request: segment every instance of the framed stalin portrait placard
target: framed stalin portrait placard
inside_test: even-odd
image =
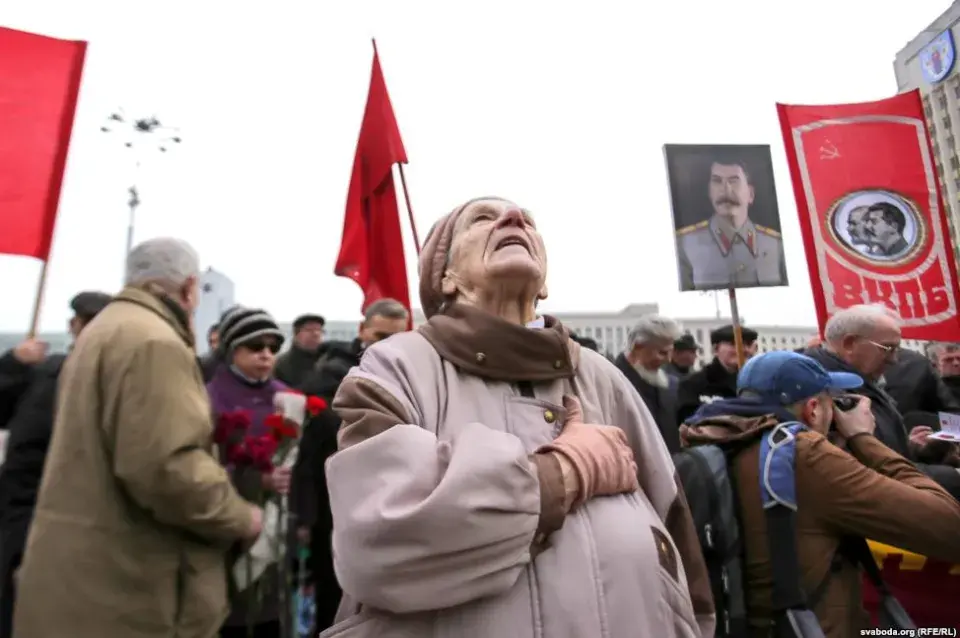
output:
[[[788,285],[770,149],[769,145],[668,145],[664,149],[673,215],[680,291],[690,291],[779,286]]]

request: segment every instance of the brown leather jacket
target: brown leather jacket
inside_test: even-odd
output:
[[[802,586],[809,594],[825,582],[842,536],[861,536],[930,557],[960,562],[960,504],[933,481],[918,471],[912,464],[868,434],[851,439],[848,450],[841,449],[816,432],[806,431],[797,436],[795,471],[798,503],[797,520],[798,561],[802,572]],[[761,503],[759,468],[760,434],[777,424],[773,415],[753,418],[726,416],[700,421],[694,426],[682,425],[682,439],[689,445],[738,441],[751,444],[734,460],[734,475],[738,489],[745,547],[745,581],[749,620],[755,636],[767,636],[772,615],[770,553],[765,516]],[[815,610],[827,638],[848,638],[871,626],[862,608],[859,569],[845,560],[842,571],[832,575]]]

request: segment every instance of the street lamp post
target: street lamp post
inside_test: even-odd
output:
[[[176,129],[165,126],[154,116],[138,119],[129,118],[121,108],[108,116],[107,120],[101,128],[101,132],[121,134],[125,147],[134,151],[135,157],[133,184],[128,188],[129,198],[128,202],[129,218],[126,246],[125,261],[133,247],[136,213],[141,202],[136,182],[139,176],[139,171],[142,157],[141,153],[148,150],[156,150],[164,154],[174,145],[180,144],[182,140]]]

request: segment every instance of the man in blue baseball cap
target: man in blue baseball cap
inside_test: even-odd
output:
[[[790,351],[776,351],[755,356],[742,368],[737,381],[738,397],[705,404],[681,429],[681,438],[687,448],[713,444],[729,452],[727,468],[739,502],[738,515],[745,568],[743,582],[748,627],[760,634],[777,618],[773,604],[773,561],[764,503],[767,476],[761,472],[761,461],[767,434],[783,423],[801,423],[793,441],[793,473],[797,564],[800,568],[800,586],[828,638],[849,637],[870,626],[860,607],[860,573],[858,565],[840,552],[842,537],[866,538],[930,557],[955,562],[960,560],[960,504],[912,464],[874,437],[875,423],[868,398],[843,394],[861,386],[862,380],[856,373],[828,372],[813,358]],[[697,511],[696,501],[705,496],[687,489],[692,511]],[[674,459],[680,466],[684,451]]]
[[[832,403],[830,395],[858,388],[863,384],[862,378],[855,374],[844,372],[828,372],[814,359],[792,351],[772,351],[748,360],[737,379],[737,389],[739,397],[758,402],[762,406],[774,406],[787,409],[795,419],[803,420],[808,416],[811,422],[806,423],[815,430],[826,435],[833,416]]]

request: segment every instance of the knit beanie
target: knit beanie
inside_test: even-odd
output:
[[[419,290],[421,307],[427,319],[440,311],[446,301],[442,288],[442,283],[449,261],[455,226],[459,217],[468,206],[478,201],[487,200],[507,201],[499,197],[481,197],[470,200],[439,219],[429,231],[421,251],[419,262]]]
[[[280,346],[284,341],[284,336],[274,319],[265,311],[261,309],[254,309],[238,306],[231,309],[224,314],[219,325],[220,333],[220,349],[223,354],[231,353],[239,346],[259,338],[267,336],[275,338]]]

